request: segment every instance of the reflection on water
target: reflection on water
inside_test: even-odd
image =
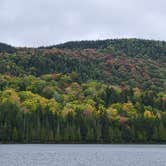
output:
[[[166,145],[0,145],[0,166],[166,166]]]

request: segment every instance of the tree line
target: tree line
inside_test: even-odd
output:
[[[23,77],[23,78],[4,75],[0,77],[0,142],[7,143],[12,143],[16,142],[23,143],[160,143],[166,143],[166,93],[158,93],[151,91],[142,91],[141,89],[115,86],[105,84],[94,81],[90,81],[86,83],[81,83],[77,82],[78,76],[76,73],[71,73],[66,75],[62,74],[56,74],[42,75],[41,77],[27,76]]]

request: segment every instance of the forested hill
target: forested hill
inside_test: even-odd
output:
[[[67,43],[46,47],[32,48],[16,48],[6,44],[0,43],[0,142],[39,143],[162,143],[166,143],[166,42],[162,41],[158,41],[135,39],[117,39],[111,40],[107,40],[67,42]]]
[[[14,53],[16,50],[15,48],[7,44],[1,43],[0,44],[0,52]]]
[[[139,56],[143,57],[146,56],[154,58],[158,58],[162,56],[166,56],[166,42],[164,41],[145,40],[139,39],[114,39],[110,40],[108,39],[106,40],[88,41],[83,41],[69,42],[65,42],[67,43],[52,46],[46,47],[44,47],[48,49],[52,48],[69,49],[111,49],[112,52],[114,52],[114,54],[122,54],[128,56],[133,56],[131,57]]]
[[[29,75],[40,76],[44,74],[57,73],[61,73],[65,74],[75,72],[79,75],[79,81],[83,82],[90,80],[97,80],[101,82],[108,83],[115,85],[122,85],[141,88],[142,89],[154,89],[159,91],[165,89],[166,67],[166,42],[158,41],[145,40],[135,39],[119,39],[115,40],[87,41],[74,42],[70,42],[63,44],[53,46],[49,47],[31,48],[15,48],[7,45],[1,44],[0,47],[2,51],[0,51],[0,72],[3,74],[9,74],[15,76]]]

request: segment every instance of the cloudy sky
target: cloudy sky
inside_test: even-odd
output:
[[[122,38],[131,37],[162,40],[166,40],[166,0],[0,0],[0,42],[3,42],[17,46],[33,46],[50,45],[67,41],[74,40],[96,39],[115,38]]]

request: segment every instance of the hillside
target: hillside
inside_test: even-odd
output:
[[[56,73],[65,73],[77,72],[79,75],[79,80],[81,81],[96,80],[115,85],[125,85],[134,87],[138,87],[142,89],[147,89],[163,90],[165,89],[166,67],[166,42],[157,41],[153,41],[133,39],[120,39],[118,40],[90,41],[73,42],[69,42],[64,44],[47,47],[41,47],[37,49],[33,48],[17,48],[15,53],[11,54],[2,52],[0,58],[0,72],[3,74],[10,74],[15,76],[26,75],[30,74],[35,76],[39,76],[43,74]]]
[[[4,44],[0,43],[0,142],[19,142],[30,143],[34,142],[57,143],[150,143],[157,143],[161,142],[166,143],[166,59],[166,42],[162,41],[157,41],[137,39],[118,39],[110,40],[66,42],[66,43],[47,47],[31,48],[17,48]]]
[[[9,53],[13,53],[17,50],[15,48],[7,44],[1,43],[0,44],[0,52],[6,53],[4,52]]]

